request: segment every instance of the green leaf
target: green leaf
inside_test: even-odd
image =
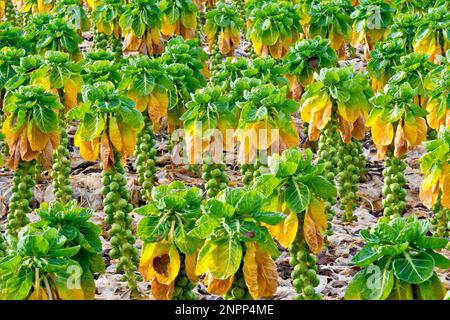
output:
[[[394,280],[393,271],[389,267],[381,268],[376,265],[372,265],[367,268],[362,270],[355,275],[347,287],[344,298],[347,300],[383,300],[387,298],[391,292],[394,284]]]
[[[155,203],[150,203],[148,204],[143,206],[135,209],[134,211],[140,215],[146,216],[157,215],[158,215],[160,211],[159,210],[156,206]]]
[[[56,114],[53,110],[39,106],[35,106],[33,109],[33,119],[34,123],[38,126],[41,131],[45,133],[51,133],[57,131],[58,127],[58,118]]]
[[[276,212],[254,212],[250,214],[256,221],[264,223],[271,225],[276,225],[282,222],[287,216],[284,214]]]
[[[262,193],[267,196],[269,196],[278,190],[278,187],[282,180],[277,177],[273,174],[264,174],[260,176],[259,176],[254,179],[252,187],[256,190]]]
[[[138,223],[137,233],[140,239],[146,243],[157,242],[163,239],[166,235],[168,233],[169,227],[168,223],[165,217],[153,216],[146,216]]]
[[[445,248],[446,246],[449,242],[449,240],[445,238],[432,237],[420,236],[422,237],[417,237],[414,242],[421,248],[426,249],[438,249]]]
[[[75,256],[79,252],[81,247],[78,244],[77,246],[67,247],[68,248],[54,249],[49,251],[49,255],[52,257],[70,257]]]
[[[308,187],[304,184],[293,179],[286,189],[284,196],[284,200],[291,211],[295,213],[300,213],[304,211],[310,203],[311,197],[311,193]]]
[[[440,280],[436,273],[433,273],[432,277],[424,282],[417,285],[417,290],[418,296],[420,300],[443,300],[446,293],[446,289]]]
[[[320,176],[312,176],[306,181],[304,181],[305,184],[309,186],[312,191],[313,192],[319,197],[323,199],[329,199],[337,196],[337,192],[335,186],[330,182],[324,178]]]
[[[232,217],[234,214],[235,209],[230,205],[216,199],[209,199],[205,204],[204,208],[207,214],[213,217],[217,218],[228,217]]]
[[[265,198],[263,194],[255,190],[252,190],[245,192],[237,203],[235,208],[236,210],[239,214],[250,214],[260,209],[263,203]]]
[[[380,256],[379,254],[372,249],[372,247],[365,245],[352,259],[352,263],[360,267],[366,267],[370,265],[377,260]]]
[[[196,225],[193,229],[188,232],[189,236],[201,239],[206,239],[220,224],[220,220],[217,219],[209,215],[203,215],[197,220]]]
[[[202,274],[209,271],[214,278],[225,280],[236,273],[240,266],[243,252],[241,244],[236,240],[232,238],[224,238],[226,239],[214,240],[207,240],[205,244],[201,249],[198,256],[196,271],[197,274]]]
[[[6,281],[6,285],[2,292],[0,292],[0,299],[2,296],[6,300],[24,300],[29,294],[33,284],[33,272],[30,272],[27,268],[22,268],[17,275],[10,278]]]
[[[408,283],[419,284],[429,279],[433,275],[434,261],[432,257],[428,254],[424,252],[417,254],[412,254],[405,252],[402,257],[395,258],[393,265],[396,275],[399,279]]]
[[[404,283],[404,282],[398,279],[395,279],[395,281],[393,289],[387,299],[388,300],[414,300],[413,290],[413,286],[412,285],[408,283]]]
[[[444,256],[431,250],[429,250],[425,252],[430,255],[433,259],[435,263],[435,267],[445,270],[450,269],[450,259],[448,259]]]
[[[197,249],[201,244],[201,240],[195,238],[190,236],[186,231],[183,226],[178,226],[175,230],[174,234],[174,238],[175,244],[180,251],[185,254],[191,254],[195,253]]]

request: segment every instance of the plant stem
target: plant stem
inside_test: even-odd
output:
[[[124,174],[125,172],[120,160],[120,154],[115,151],[115,162],[113,167],[109,171],[102,170],[102,182],[104,186],[102,192],[105,197],[103,202],[105,212],[107,216],[106,222],[111,225],[109,232],[110,240],[112,248],[110,255],[111,259],[119,259],[117,267],[117,272],[123,271],[129,287],[134,291],[137,289],[135,272],[137,268],[138,258],[138,252],[134,245],[136,240],[132,230],[132,219],[129,214],[134,207],[129,203],[129,194],[127,188],[127,182]]]
[[[13,236],[17,236],[19,229],[28,224],[29,220],[26,214],[31,212],[31,208],[30,205],[33,198],[33,189],[35,184],[36,166],[36,161],[34,160],[30,162],[26,162],[22,161],[19,165],[18,169],[14,172],[13,176],[12,195],[10,199],[7,229],[8,233]]]
[[[385,168],[383,171],[384,180],[383,195],[383,199],[384,215],[387,217],[394,218],[402,216],[406,208],[406,191],[404,188],[406,181],[404,172],[406,168],[406,164],[404,162],[405,157],[397,158],[393,156],[392,150],[390,150],[385,161]]]
[[[341,141],[338,150],[339,154],[338,169],[340,173],[338,179],[338,189],[341,203],[342,217],[343,221],[348,222],[356,220],[356,216],[354,215],[354,211],[356,208],[358,200],[358,182],[360,177],[358,144],[357,140],[347,144]]]
[[[143,129],[139,134],[137,140],[137,145],[135,153],[136,159],[135,165],[138,175],[138,182],[142,187],[141,191],[142,199],[148,204],[151,200],[151,193],[156,177],[156,142],[152,127],[152,124],[149,118],[145,115],[145,125]]]
[[[293,268],[293,272],[291,274],[293,281],[293,285],[298,295],[295,300],[318,300],[322,297],[315,291],[315,287],[317,287],[320,282],[317,276],[317,268],[316,264],[317,260],[315,256],[311,252],[304,238],[303,231],[301,227],[303,224],[303,217],[299,216],[299,229],[298,227],[296,238],[290,249],[290,264]]]
[[[73,191],[70,185],[70,163],[68,147],[68,138],[66,130],[64,121],[61,121],[60,130],[60,144],[54,153],[55,160],[53,166],[53,170],[52,174],[53,180],[53,190],[56,200],[64,204],[70,201]]]

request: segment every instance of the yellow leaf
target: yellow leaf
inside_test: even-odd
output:
[[[44,76],[37,78],[33,79],[32,84],[32,85],[39,86],[43,88],[47,91],[49,91],[52,89],[51,85],[50,78],[46,76]]]
[[[128,95],[129,98],[134,101],[135,105],[135,108],[140,112],[144,112],[147,108],[149,101],[149,96],[139,96],[135,93],[133,92],[129,92]]]
[[[326,206],[324,202],[313,197],[306,211],[304,219],[303,230],[304,236],[307,243],[312,253],[316,254],[320,252],[323,246],[323,237],[322,232],[327,228]]]
[[[319,128],[318,130],[314,124],[309,124],[308,129],[308,139],[311,141],[317,141],[319,139],[321,130],[320,132]]]
[[[151,290],[152,294],[156,300],[171,300],[173,295],[175,285],[174,281],[168,284],[160,284],[156,278],[154,278],[151,283]]]
[[[253,35],[250,36],[250,41],[252,42],[255,52],[258,56],[261,56],[263,44],[262,42],[262,38],[261,37],[257,37]]]
[[[310,123],[313,121],[312,116],[314,111],[316,112],[326,107],[329,102],[328,96],[325,94],[321,95],[316,95],[308,98],[302,103],[300,113],[303,121]]]
[[[420,188],[419,197],[420,201],[427,207],[431,209],[434,204],[435,204],[439,194],[439,185],[437,182],[436,184],[430,187],[425,186],[422,184]]]
[[[150,96],[148,114],[151,120],[156,132],[160,132],[162,128],[161,123],[163,118],[167,116],[168,110],[168,96],[166,92],[160,92],[154,91]]]
[[[74,145],[80,148],[80,155],[87,161],[95,161],[98,159],[99,151],[100,151],[99,138],[95,138],[91,141],[85,141],[81,138],[80,131],[78,130],[75,135],[74,140]]]
[[[394,156],[398,158],[405,154],[407,151],[407,142],[405,138],[405,134],[402,126],[401,123],[398,123],[394,140]]]
[[[291,126],[294,133],[294,134],[286,132],[283,128],[280,128],[280,133],[279,131],[280,137],[280,152],[289,148],[298,146],[300,138],[297,130],[294,123],[292,121]]]
[[[123,144],[122,137],[116,118],[110,115],[109,120],[109,138],[112,144],[117,151],[122,152],[123,148]]]
[[[175,280],[178,275],[180,268],[180,257],[175,245],[173,243],[165,241],[155,243],[145,244],[141,258],[139,268],[140,272],[147,281],[151,281],[155,276],[159,283],[168,285]]]
[[[225,30],[221,32],[220,31],[218,38],[218,43],[220,52],[224,55],[228,55],[231,50],[230,41],[230,37],[228,31],[229,30]]]
[[[185,266],[186,274],[190,281],[194,283],[197,283],[199,279],[199,277],[195,274],[195,270],[197,262],[197,254],[199,253],[195,252],[197,253],[185,255]]]
[[[278,241],[283,248],[289,248],[294,241],[295,240],[298,228],[298,219],[297,214],[292,212],[288,213],[289,210],[283,211],[283,212],[288,214],[287,218],[279,224],[275,226],[265,225],[272,237]]]
[[[142,41],[142,39],[141,38],[137,38],[134,34],[135,33],[131,31],[126,34],[125,35],[123,44],[124,52],[137,51],[138,51],[141,45]]]
[[[444,124],[444,119],[442,119],[445,115],[438,119],[437,115],[439,103],[438,99],[428,100],[426,107],[427,112],[428,110],[428,114],[426,117],[427,122],[430,128],[437,130],[438,130],[441,124]]]
[[[74,81],[70,79],[67,79],[65,83],[64,92],[64,104],[66,108],[66,110],[73,108],[78,104],[77,96],[81,89],[80,85]]]
[[[134,154],[135,149],[136,145],[137,135],[136,130],[133,129],[120,124],[119,125],[119,129],[121,134],[122,140],[123,149],[122,152],[126,156],[130,156]]]
[[[233,283],[234,277],[233,275],[228,278],[223,280],[214,278],[211,274],[207,273],[206,274],[204,279],[204,283],[208,292],[209,293],[214,295],[225,296],[226,294],[230,289]]]
[[[159,44],[159,43],[161,39],[160,31],[156,28],[153,28],[150,30],[151,34],[151,38],[153,43],[155,44]]]
[[[352,107],[348,106],[341,102],[338,102],[338,111],[341,117],[347,121],[351,123],[355,122],[358,118],[360,115],[360,110]]]
[[[372,134],[372,138],[377,147],[390,145],[393,139],[394,132],[392,124],[383,122],[379,119],[377,119],[372,126],[371,130]]]
[[[100,143],[100,160],[102,167],[103,170],[108,170],[113,166],[115,162],[114,151],[110,141],[105,131],[101,136]]]
[[[282,58],[283,56],[283,44],[281,40],[279,40],[273,45],[268,46],[270,54],[274,59],[278,60]]]
[[[176,24],[177,23],[171,23],[167,15],[166,14],[163,18],[163,21],[161,30],[160,30],[163,35],[168,36],[175,34]]]
[[[276,264],[268,253],[260,248],[255,242],[250,241],[245,243],[247,248],[243,263],[243,273],[246,284],[250,294],[255,299],[272,297],[275,293],[277,289],[277,279],[278,277]]]
[[[317,111],[314,107],[312,119],[313,118],[312,122],[315,126],[317,129],[321,130],[326,127],[326,126],[331,118],[332,107],[332,103],[331,100],[327,99],[327,101],[323,109],[318,109]]]
[[[27,128],[27,135],[30,146],[33,151],[42,151],[45,147],[49,141],[50,138],[49,135],[42,132],[37,125],[33,124],[29,121]]]
[[[5,120],[2,127],[2,133],[5,135],[6,141],[10,149],[11,149],[12,145],[16,144],[23,130],[27,124],[27,122],[23,123],[25,124],[20,127],[22,128],[17,128],[15,133],[12,132],[12,128],[11,126],[13,119],[13,115],[9,115]]]
[[[440,180],[440,189],[442,193],[441,202],[441,204],[445,207],[450,209],[450,170],[445,170],[445,171]],[[448,164],[447,167],[448,169]]]

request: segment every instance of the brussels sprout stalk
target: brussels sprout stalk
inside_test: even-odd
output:
[[[296,296],[296,300],[320,300],[320,294],[315,291],[315,287],[319,285],[320,281],[316,274],[317,270],[316,264],[317,260],[315,256],[311,252],[304,238],[302,228],[298,228],[296,239],[290,248],[290,264],[293,268],[293,272],[291,274],[293,281],[293,285],[296,291],[300,295]]]
[[[151,193],[156,177],[156,148],[155,146],[156,142],[150,119],[145,116],[145,126],[138,136],[135,154],[136,158],[136,162],[135,162],[138,175],[138,182],[142,187],[141,194],[143,200],[148,204],[151,200]]]
[[[115,161],[113,166],[109,171],[102,170],[102,181],[103,187],[102,192],[104,196],[103,204],[105,213],[107,214],[106,222],[111,225],[109,231],[110,241],[112,248],[109,254],[112,259],[119,259],[117,270],[119,272],[123,271],[129,286],[132,290],[137,290],[135,272],[138,261],[138,252],[134,245],[136,239],[132,231],[132,219],[129,214],[133,208],[129,201],[129,194],[126,185],[126,181],[125,172],[120,160],[120,154],[115,153]]]

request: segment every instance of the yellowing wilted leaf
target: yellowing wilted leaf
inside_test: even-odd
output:
[[[140,262],[139,269],[140,272],[147,281],[151,281],[155,276],[159,283],[167,285],[174,281],[178,274],[180,269],[180,257],[178,251],[173,243],[165,241],[147,244],[144,247]]]
[[[249,241],[250,242],[246,242],[246,253],[244,257],[243,268],[243,273],[246,284],[250,294],[254,299],[271,297],[275,294],[278,282],[277,281],[278,276],[277,271],[276,264],[268,253],[260,248],[257,243]]]
[[[27,126],[27,133],[28,141],[30,146],[33,151],[42,151],[45,147],[49,141],[50,138],[48,134],[46,134],[40,130],[38,126],[30,122],[29,122]]]
[[[123,149],[123,143],[121,133],[118,125],[117,120],[114,116],[110,116],[109,119],[109,138],[113,146],[117,151],[121,152]]]
[[[160,284],[156,278],[154,278],[151,283],[151,292],[155,299],[160,300],[171,300],[173,295],[174,289],[174,281],[168,284]]]
[[[233,283],[234,277],[235,276],[230,276],[230,277],[224,280],[214,278],[208,273],[207,272],[204,279],[204,283],[208,292],[209,293],[214,295],[225,296],[226,294],[230,289]]]
[[[191,282],[195,283],[198,282],[199,278],[195,273],[195,270],[197,262],[197,252],[193,254],[191,254],[185,255],[185,268],[187,277],[189,278]]]
[[[398,123],[394,140],[394,156],[398,158],[405,154],[407,151],[407,142],[405,138],[405,134],[402,126],[401,123]]]
[[[325,202],[317,199],[313,197],[307,209],[305,214],[304,219],[303,229],[304,237],[312,253],[316,254],[320,252],[323,246],[323,233],[327,226],[326,207]]]
[[[81,86],[74,81],[70,79],[67,79],[65,83],[64,92],[64,104],[66,108],[66,110],[68,110],[75,107],[78,103],[77,96],[81,89]]]
[[[377,147],[390,145],[393,139],[394,133],[393,127],[392,124],[383,122],[379,119],[377,119],[372,126],[371,130],[372,134],[372,138]]]
[[[290,212],[285,220],[284,220],[279,224],[275,226],[265,225],[269,232],[272,236],[274,238],[279,242],[281,246],[285,248],[289,248],[290,246],[295,240],[298,228],[298,218],[296,213]]]

